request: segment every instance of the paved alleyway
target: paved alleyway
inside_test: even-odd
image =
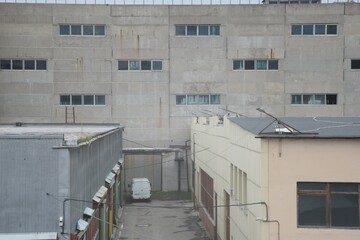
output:
[[[119,240],[201,240],[208,239],[202,228],[199,225],[198,211],[192,210],[192,202],[188,200],[156,200],[156,199],[149,202],[136,202],[128,204],[124,207],[123,214],[123,226]]]

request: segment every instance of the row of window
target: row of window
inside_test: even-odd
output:
[[[64,36],[68,35],[77,36],[105,36],[105,25],[83,25],[77,24],[71,25],[67,24],[63,24],[59,26],[60,35],[64,35]]]
[[[323,105],[336,105],[337,103],[337,94],[293,94],[295,95],[291,95],[291,104],[311,104],[318,105],[316,104]]]
[[[29,59],[25,60],[21,59],[9,59],[7,60],[0,60],[0,69],[3,70],[47,70],[47,64],[46,60],[35,60]]]
[[[298,226],[303,227],[353,228],[359,228],[360,226],[359,214],[360,206],[359,196],[360,185],[357,183],[336,183],[302,182],[298,182],[297,185],[298,209]]]
[[[335,24],[293,24],[291,27],[291,35],[336,35],[337,33],[337,25]]]
[[[178,36],[216,36],[220,35],[220,25],[176,25],[175,28],[175,35]]]
[[[220,104],[220,95],[177,95],[176,98],[176,105],[216,105]]]
[[[118,69],[124,71],[162,71],[163,69],[163,65],[161,60],[119,60],[118,63]]]
[[[60,95],[60,105],[105,105],[105,95]]]
[[[278,60],[233,60],[233,70],[278,70]]]

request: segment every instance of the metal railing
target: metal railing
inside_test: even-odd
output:
[[[0,3],[26,3],[49,4],[87,4],[110,5],[229,5],[252,4],[263,4],[264,0],[0,0]],[[360,0],[321,0],[321,4],[342,3],[360,3]],[[281,4],[285,2],[289,4],[298,4],[305,3],[309,4],[309,0],[279,0],[278,2]],[[311,3],[314,4],[320,4],[318,3]],[[272,1],[277,1],[275,0],[269,0]]]

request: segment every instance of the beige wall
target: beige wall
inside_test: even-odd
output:
[[[360,239],[360,230],[315,228],[297,228],[297,195],[296,182],[301,181],[330,182],[360,182],[360,176],[359,172],[360,166],[360,140],[332,139],[311,139],[303,140],[273,139],[269,141],[269,202],[270,218],[280,221],[281,227],[281,239],[312,240],[337,240],[346,237],[347,240],[356,240]],[[276,225],[271,225],[271,233],[276,234]]]

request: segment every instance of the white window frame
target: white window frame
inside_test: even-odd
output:
[[[60,106],[106,106],[106,95],[102,94],[60,94],[59,97],[60,102],[59,103]],[[81,96],[81,104],[73,104],[72,101],[72,97],[74,96]],[[68,104],[61,104],[61,100],[60,100],[62,96],[69,96],[70,100],[70,103]],[[87,96],[92,96],[93,98],[93,104],[85,104],[84,101],[84,97]],[[103,96],[104,98],[104,104],[96,104],[96,96]]]
[[[105,37],[106,35],[106,25],[104,24],[59,24],[59,36],[63,36],[80,37]],[[84,32],[84,26],[92,26],[93,28],[93,34],[91,35],[85,35]],[[81,28],[81,33],[80,35],[76,35],[72,34],[72,26],[80,26]],[[104,35],[96,35],[95,32],[95,27],[98,26],[104,27]],[[69,34],[61,34],[60,29],[61,26],[69,26]]]
[[[301,36],[305,37],[308,36],[338,36],[338,24],[334,23],[295,23],[290,25],[290,36],[297,36],[297,37]],[[316,25],[325,25],[325,33],[323,34],[316,34]],[[304,30],[303,30],[305,25],[312,25],[313,29],[312,34],[304,34]],[[296,25],[301,26],[301,33],[299,34],[293,34],[292,31],[292,27]],[[330,26],[331,25],[335,25],[336,27],[336,34],[334,34],[328,33],[328,26]]]

